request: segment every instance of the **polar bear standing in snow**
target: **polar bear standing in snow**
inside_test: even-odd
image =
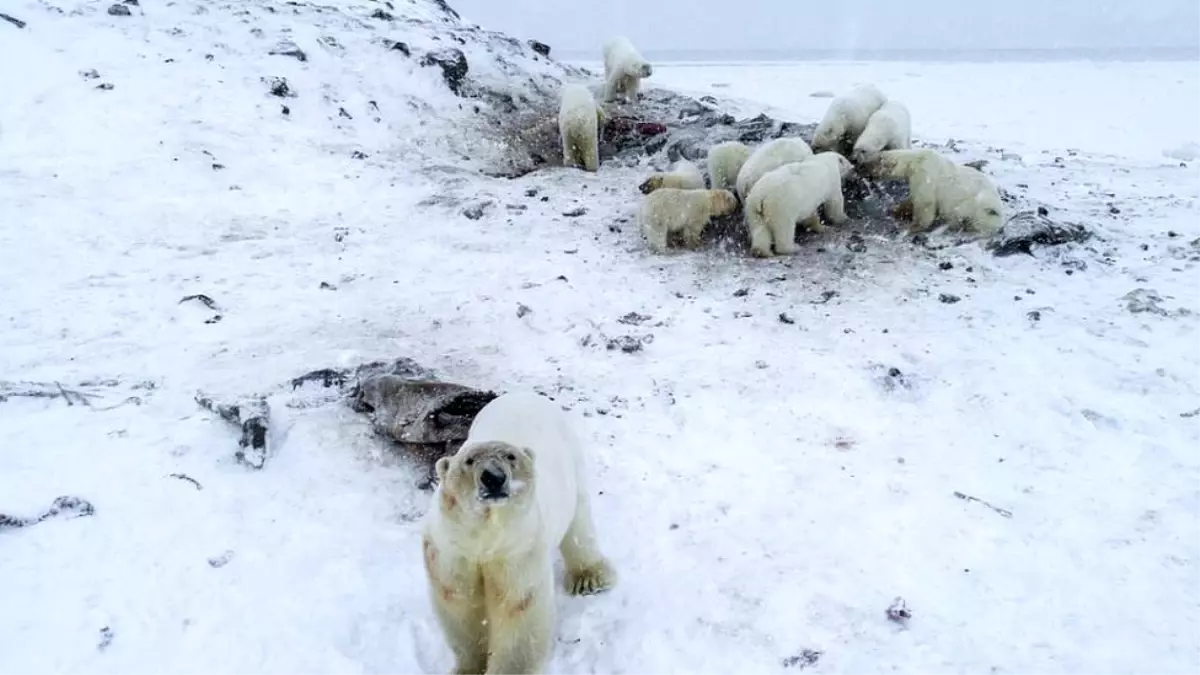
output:
[[[803,139],[795,137],[787,137],[773,140],[758,147],[749,156],[739,171],[736,182],[737,193],[743,203],[756,182],[768,172],[783,165],[807,159],[813,155],[812,149]]]
[[[555,602],[553,552],[556,547],[564,557],[566,589],[573,594],[592,594],[608,589],[615,581],[615,572],[598,548],[591,515],[582,446],[560,406],[534,393],[508,393],[494,399],[479,412],[457,454],[437,460],[436,471],[439,483],[424,524],[423,539],[424,563],[437,619],[456,658],[455,673],[537,673],[545,665],[554,644]]]
[[[712,189],[736,190],[737,177],[741,169],[751,154],[749,147],[738,141],[727,141],[715,145],[709,150],[707,158],[707,166]]]
[[[639,224],[651,250],[660,254],[667,250],[668,235],[672,232],[682,231],[686,248],[694,248],[699,246],[704,228],[712,218],[731,214],[737,210],[738,200],[732,192],[725,190],[663,188],[655,191],[644,198],[639,213]]]
[[[689,160],[680,160],[673,165],[669,172],[656,172],[639,185],[639,191],[644,194],[648,194],[660,188],[697,189],[705,189],[705,184],[703,176],[699,168]]]
[[[820,231],[824,229],[818,214],[818,208],[824,206],[825,218],[836,225],[846,220],[841,180],[853,169],[851,163],[838,153],[823,152],[801,162],[784,165],[769,172],[760,179],[751,190],[745,204],[745,219],[749,233],[751,252],[755,257],[771,257],[772,244],[777,255],[794,254],[799,249],[794,242],[796,224],[801,221],[811,230]]]
[[[623,99],[631,103],[637,100],[641,79],[650,77],[653,71],[652,67],[640,54],[629,39],[622,37],[615,37],[605,44],[604,51],[605,83],[603,101],[608,102]]]
[[[881,108],[888,99],[875,85],[865,84],[855,88],[832,101],[824,117],[815,130],[811,146],[815,152],[835,151],[847,156],[852,153],[853,145],[864,130],[871,115]]]
[[[599,126],[602,114],[596,105],[591,92],[582,84],[567,84],[562,87],[560,107],[558,118],[559,129],[562,142],[564,166],[576,166],[590,172],[598,172],[599,162]]]
[[[907,106],[897,101],[888,101],[870,116],[864,130],[854,144],[850,159],[856,164],[869,163],[883,150],[911,149],[911,119]]]
[[[865,166],[871,177],[904,179],[908,181],[913,222],[910,232],[922,232],[930,229],[938,217],[952,227],[987,236],[997,233],[1003,225],[1003,205],[997,189],[984,173],[969,167],[959,165],[929,149],[883,150],[877,161]]]

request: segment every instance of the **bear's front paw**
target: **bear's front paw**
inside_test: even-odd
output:
[[[567,571],[566,580],[566,586],[569,593],[573,595],[590,595],[600,593],[609,589],[615,584],[616,576],[614,569],[606,560],[602,559],[577,569]]]

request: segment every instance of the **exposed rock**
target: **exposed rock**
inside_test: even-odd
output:
[[[464,208],[461,212],[464,217],[473,220],[480,220],[493,204],[493,200],[483,200],[470,205]]]
[[[121,4],[115,4],[108,7],[107,12],[109,15],[116,16],[131,16],[131,11],[128,6]]]
[[[26,27],[26,22],[4,13],[0,13],[0,20],[3,20],[13,25],[19,29]]]
[[[388,39],[384,39],[383,42],[384,46],[389,49],[398,51],[402,53],[406,56],[411,56],[411,51],[409,47],[405,42],[392,40]]]
[[[550,46],[537,40],[530,39],[526,42],[534,52],[543,56],[549,57],[551,50]]]
[[[268,86],[270,94],[281,98],[292,97],[296,97],[296,93],[291,90],[286,78],[282,77],[270,76],[261,78],[264,83]]]
[[[1132,313],[1150,313],[1162,316],[1168,316],[1169,312],[1161,306],[1163,299],[1154,289],[1138,288],[1126,294],[1122,299],[1125,300],[1128,311]]]
[[[20,517],[0,513],[0,530],[29,527],[53,518],[75,518],[93,515],[95,510],[92,504],[86,500],[72,496],[60,496],[53,501],[50,507],[38,515],[31,517]]]
[[[280,55],[293,57],[302,62],[307,62],[307,54],[293,42],[285,40],[278,43],[275,48],[268,53],[271,55]]]
[[[449,5],[445,0],[433,0],[434,3],[439,6],[442,11],[456,19],[461,19],[460,15],[452,8]]]
[[[462,86],[469,69],[468,63],[464,53],[460,49],[451,47],[427,53],[420,61],[420,65],[425,66],[437,65],[441,68],[443,77],[451,91],[457,95],[461,95]]]

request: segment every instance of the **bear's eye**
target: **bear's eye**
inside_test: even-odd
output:
[[[465,465],[469,467],[469,466],[473,466],[474,462],[474,458],[470,458],[465,461]]]
[[[516,460],[516,456],[512,453],[508,453],[506,457],[508,461],[513,462],[517,461]]]

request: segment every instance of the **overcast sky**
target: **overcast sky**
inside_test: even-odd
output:
[[[814,49],[1009,48],[1200,47],[1200,0],[858,0],[546,0],[448,0],[466,20],[520,37],[537,38],[559,51],[599,50],[606,37],[624,34],[643,50],[680,49]]]

